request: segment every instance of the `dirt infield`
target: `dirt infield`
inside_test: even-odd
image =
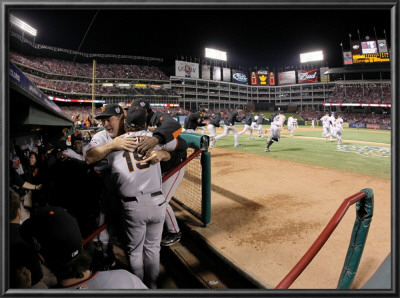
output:
[[[364,188],[371,188],[374,192],[374,213],[366,244],[359,268],[353,284],[353,288],[360,288],[373,274],[391,250],[391,207],[390,180],[381,179],[309,165],[286,161],[219,148],[210,149],[212,157],[212,208],[211,223],[205,228],[199,228],[213,246],[242,269],[269,288],[274,288],[302,257],[322,231],[341,204],[343,200]],[[331,237],[311,263],[290,288],[295,289],[335,289],[342,269],[356,215],[355,204],[349,210]]]

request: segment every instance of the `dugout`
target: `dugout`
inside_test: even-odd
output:
[[[28,143],[31,138],[33,139],[40,135],[40,136],[52,138],[60,134],[63,128],[71,129],[73,126],[73,121],[67,117],[57,105],[48,99],[46,95],[41,92],[13,63],[10,63],[9,72],[8,101],[5,102],[6,106],[6,123],[8,122],[9,135],[8,138],[10,140],[15,139],[21,145]]]

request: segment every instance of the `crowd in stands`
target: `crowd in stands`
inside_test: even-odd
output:
[[[69,61],[27,56],[14,52],[10,52],[10,57],[11,61],[14,61],[49,74],[54,74],[76,76],[90,78],[92,77],[93,67],[92,63],[78,63]],[[116,78],[135,79],[158,80],[168,80],[169,78],[156,66],[135,65],[115,64],[104,64],[98,63],[96,66],[96,78]]]
[[[346,85],[336,85],[333,90],[327,101],[329,103],[358,103],[381,104],[391,104],[391,88],[390,84],[384,84],[380,85],[372,84],[366,84],[357,86],[351,85],[352,86]]]

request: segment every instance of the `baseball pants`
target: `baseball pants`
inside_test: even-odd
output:
[[[131,268],[134,274],[140,278],[149,288],[153,289],[157,288],[157,279],[159,274],[160,258],[160,246],[166,210],[165,197],[161,194],[151,198],[151,194],[147,194],[136,197],[136,200],[128,202],[123,202],[124,216],[127,236],[129,240],[127,251]]]
[[[162,184],[162,190],[165,197],[165,200],[167,204],[166,208],[166,212],[164,226],[168,233],[178,233],[180,230],[179,226],[174,213],[169,203],[179,184],[183,178],[185,171],[185,167],[183,167],[173,175]]]
[[[239,145],[239,136],[235,126],[234,125],[228,126],[230,125],[224,125],[224,133],[219,135],[215,137],[215,140],[217,140],[221,138],[226,137],[229,133],[231,130],[234,134],[235,147]]]
[[[244,129],[240,132],[239,131],[238,135],[244,134],[247,130],[250,130],[250,138],[254,137],[253,136],[253,127],[249,125],[245,124],[245,125]]]

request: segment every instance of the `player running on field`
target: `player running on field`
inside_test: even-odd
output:
[[[336,139],[337,137],[338,144],[340,145],[342,141],[342,137],[343,121],[342,117],[339,114],[338,117],[335,122],[334,134],[333,135]]]
[[[252,125],[253,121],[254,123],[255,121],[252,111],[248,111],[245,116],[245,124],[244,129],[240,132],[238,133],[239,137],[240,135],[246,133],[247,130],[250,130],[250,139],[254,139],[253,134],[254,127]]]
[[[239,140],[239,136],[235,126],[235,122],[239,122],[243,120],[243,117],[239,118],[238,117],[239,114],[242,113],[243,109],[238,107],[233,111],[231,113],[229,117],[225,121],[224,130],[223,134],[216,136],[214,141],[210,143],[212,147],[214,147],[217,140],[221,138],[226,137],[229,133],[231,130],[234,134],[234,143],[235,141],[234,147],[240,147]]]
[[[262,113],[261,113],[258,115],[257,122],[256,121],[258,128],[258,136],[262,138],[264,137],[263,125],[265,117],[266,116]]]
[[[185,119],[184,124],[184,128],[185,132],[195,133],[198,128],[206,125],[203,121],[206,114],[204,109],[202,109],[198,112],[192,113],[188,115]]]
[[[271,126],[269,137],[267,143],[267,147],[265,148],[265,152],[270,152],[270,146],[275,142],[279,142],[281,134],[281,131],[283,128],[286,117],[281,110],[273,119],[273,123],[272,121]]]
[[[209,135],[210,137],[210,144],[209,148],[214,148],[213,145],[214,141],[215,143],[216,131],[216,127],[220,127],[221,115],[221,113],[220,112],[216,112],[211,115],[210,121],[207,127],[210,133]]]
[[[329,123],[329,133],[330,141],[332,142],[333,135],[335,128],[335,124],[336,120],[335,117],[334,112],[331,112],[331,117],[330,115],[328,119]]]
[[[320,120],[322,123],[323,128],[322,137],[326,139],[329,135],[330,131],[329,118],[329,114],[327,111],[326,113]]]
[[[287,128],[290,132],[290,136],[292,137],[293,136],[294,128],[294,119],[292,115],[290,115],[287,122]]]

